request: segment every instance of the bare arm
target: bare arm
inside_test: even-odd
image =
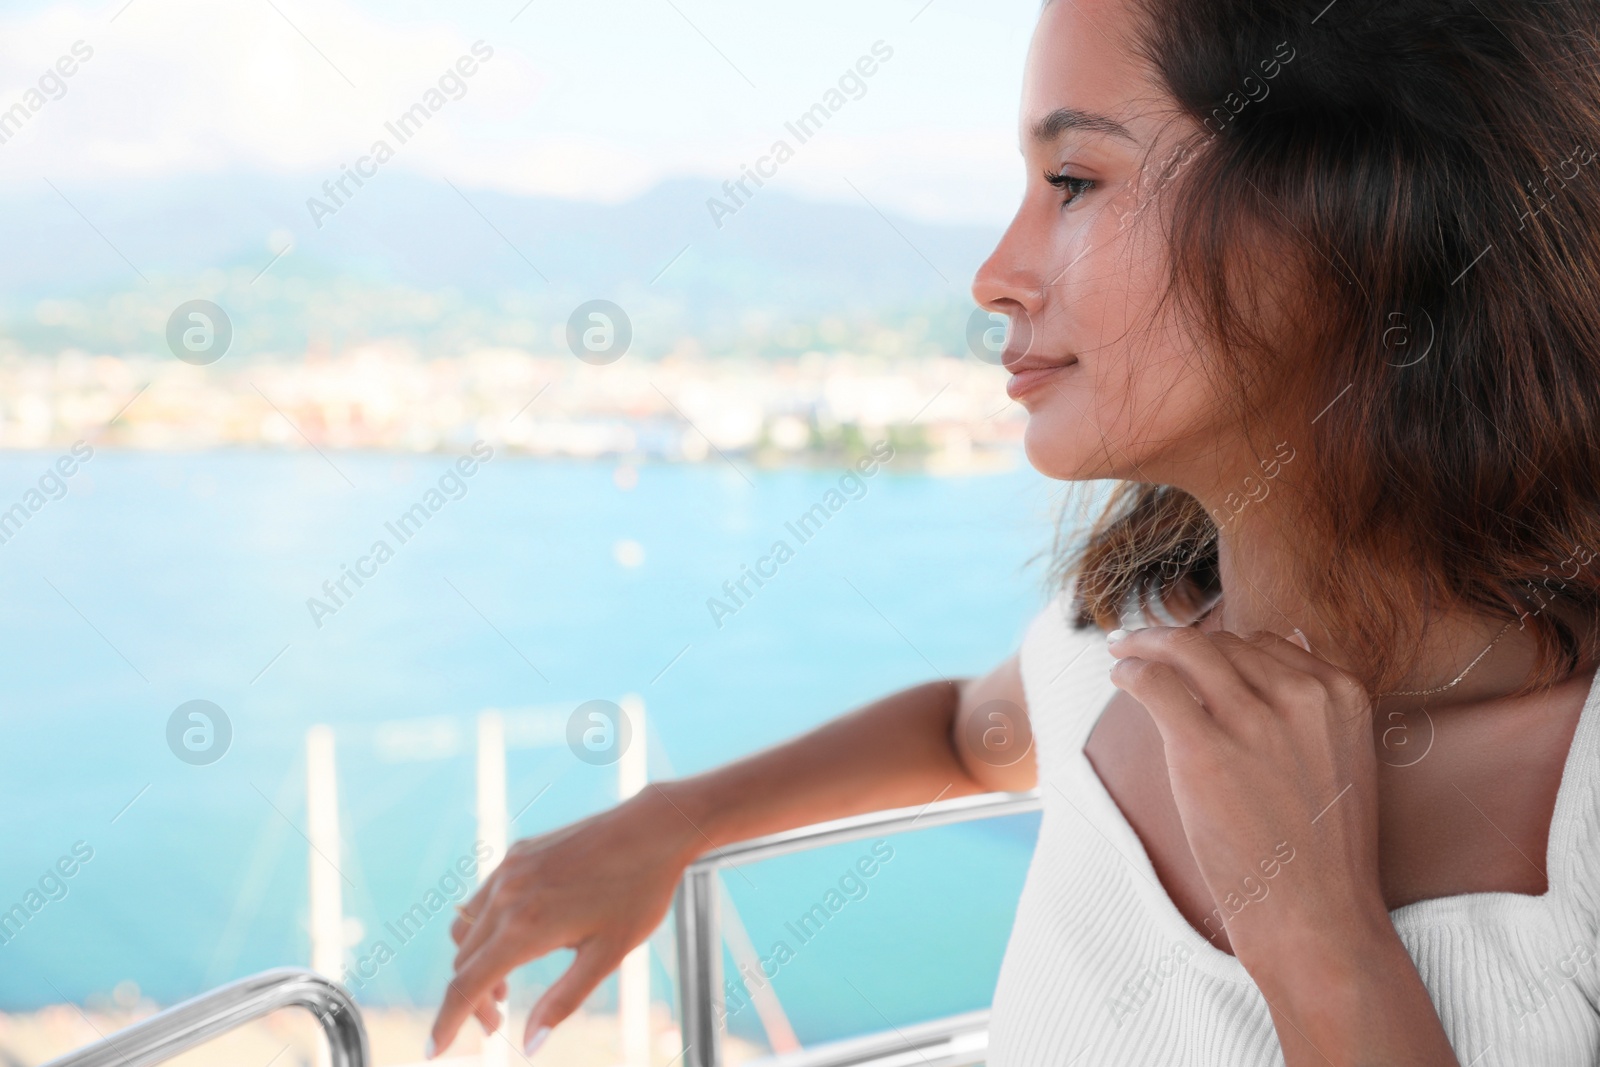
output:
[[[698,855],[728,843],[824,820],[987,791],[1030,789],[1035,779],[1033,753],[996,755],[982,746],[986,728],[1026,732],[1026,708],[1015,654],[981,679],[920,684],[879,699],[796,738],[717,769],[653,785],[617,807],[543,835],[517,842],[451,927],[460,950],[429,1041],[429,1058],[448,1047],[468,1017],[475,1014],[490,1030],[500,1022],[495,1006],[511,969],[559,948],[574,948],[576,959],[532,1009],[521,1042],[529,1054],[666,915],[681,871]]]
[[[703,836],[689,844],[696,851],[823,820],[988,791],[1021,791],[1035,784],[1033,751],[1008,766],[974,747],[973,719],[981,712],[1026,714],[1017,657],[1013,656],[979,679],[929,683],[902,690],[829,722],[789,742],[695,777],[659,784],[658,789]]]

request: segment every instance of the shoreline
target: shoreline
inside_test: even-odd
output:
[[[484,348],[449,357],[427,358],[397,344],[373,343],[338,354],[285,361],[240,356],[201,367],[154,355],[108,356],[68,350],[53,356],[0,356],[0,449],[62,449],[81,439],[99,447],[146,451],[233,448],[377,450],[423,455],[482,438],[510,453],[544,457],[712,462],[737,455],[760,465],[800,465],[864,452],[885,439],[900,453],[942,457],[936,462],[955,466],[1021,450],[1026,411],[1004,394],[1005,370],[967,356],[888,357],[816,352],[795,359],[728,360],[676,357],[593,366],[569,356]]]

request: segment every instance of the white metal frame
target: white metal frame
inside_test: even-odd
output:
[[[89,1045],[49,1062],[43,1067],[149,1067],[172,1058],[196,1046],[282,1008],[301,1007],[311,1012],[327,1037],[331,1067],[366,1067],[370,1062],[367,1035],[358,1009],[344,988],[311,971],[287,968],[267,971],[212,990],[178,1004]]]
[[[716,1019],[722,1000],[722,948],[718,917],[717,873],[723,869],[846,841],[1040,810],[1038,790],[1022,793],[989,793],[824,822],[734,844],[702,856],[686,869],[678,890],[676,908],[679,998],[684,1046],[683,1067],[723,1067],[721,1035]],[[760,1061],[766,1067],[967,1067],[984,1062],[987,1049],[988,1011],[984,1010],[832,1043]]]

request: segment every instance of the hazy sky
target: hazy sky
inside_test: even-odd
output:
[[[335,177],[382,136],[396,149],[389,166],[446,178],[462,186],[605,200],[625,199],[669,176],[735,178],[782,137],[796,149],[772,181],[799,196],[854,201],[853,184],[882,208],[929,220],[1004,222],[1022,188],[1015,126],[1021,67],[1038,0],[530,0],[467,0],[461,4],[316,0],[113,0],[97,5],[9,2],[0,18],[0,111],[13,107],[45,76],[43,104],[0,149],[0,183],[78,182],[240,171]],[[401,145],[383,126],[420,100],[478,40],[494,52],[417,134]],[[855,87],[824,129],[802,146],[784,125],[818,102],[876,44],[893,54]],[[92,56],[58,84],[46,74],[81,40]]]

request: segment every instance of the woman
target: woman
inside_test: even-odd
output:
[[[1021,209],[973,286],[980,304],[1010,317],[1008,393],[1027,409],[1029,461],[1055,479],[1125,481],[1085,543],[1062,557],[1063,590],[1033,624],[1019,652],[982,679],[911,687],[734,765],[650,789],[613,810],[518,845],[454,925],[461,952],[431,1040],[444,1049],[470,1014],[497,1026],[493,1001],[511,967],[563,946],[576,960],[533,1008],[524,1036],[530,1050],[665,916],[683,865],[711,847],[809,822],[987,790],[1042,789],[1044,819],[993,1005],[990,1064],[1600,1064],[1600,714],[1595,689],[1600,518],[1600,180],[1586,169],[1600,135],[1592,10],[1558,0],[1063,0],[1045,4],[1028,59],[1020,134],[1029,177]],[[1025,713],[1037,744],[1015,763],[983,751],[985,733],[1026,725],[991,718],[999,700]],[[1134,1001],[1109,995],[1148,969],[1159,977]]]

